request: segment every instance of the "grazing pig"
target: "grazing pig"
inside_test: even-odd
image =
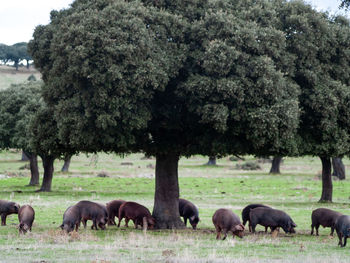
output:
[[[85,229],[87,220],[92,220],[93,224],[90,229],[93,229],[98,230],[98,227],[103,230],[107,229],[106,228],[105,225],[107,224],[108,220],[108,215],[106,207],[104,205],[89,201],[79,201],[76,205],[74,205],[78,207],[80,212],[81,220],[84,226]]]
[[[252,228],[252,232],[255,233],[255,228],[257,224],[259,224],[266,227],[270,227],[272,232],[273,231],[277,228],[281,226],[285,233],[295,233],[295,229],[296,225],[290,217],[289,215],[284,212],[280,210],[269,208],[261,207],[257,207],[259,208],[252,209],[250,212],[250,221]]]
[[[189,219],[189,221],[193,229],[196,229],[196,227],[198,223],[200,220],[198,216],[198,210],[194,204],[187,200],[183,199],[179,199],[179,210],[180,216],[184,218],[185,227],[187,224],[187,219]]]
[[[246,224],[246,222],[248,222],[249,230],[249,232],[252,232],[250,221],[250,217],[249,216],[251,209],[254,209],[258,207],[262,207],[271,208],[271,207],[265,205],[259,204],[251,204],[247,206],[242,210],[242,217],[244,227]],[[265,233],[267,232],[267,228],[269,227],[265,227]]]
[[[324,227],[331,227],[331,231],[330,235],[334,236],[333,235],[334,231],[335,223],[338,217],[342,215],[341,213],[329,209],[323,208],[319,208],[313,211],[311,216],[312,222],[311,229],[312,227],[311,234],[312,236],[314,232],[314,228],[316,229],[316,233],[317,237],[319,235],[318,231],[320,224]]]
[[[235,235],[241,238],[243,237],[244,233],[244,228],[243,224],[241,224],[239,217],[232,212],[231,210],[221,208],[223,209],[218,209],[214,214],[212,218],[213,223],[215,227],[217,234],[216,239],[220,239],[222,230],[224,232],[224,236],[222,240],[226,239],[227,235],[228,232],[231,231],[233,235],[233,239]]]
[[[15,203],[16,202],[11,202],[4,200],[0,200],[0,209],[1,221],[1,225],[4,226],[6,225],[6,217],[11,214],[18,214],[18,211],[20,208],[19,204]]]
[[[63,218],[63,222],[60,227],[68,233],[74,230],[78,231],[81,219],[80,211],[79,207],[75,206],[72,206],[68,207],[64,213]]]
[[[35,212],[33,208],[29,205],[23,205],[25,206],[21,206],[18,212],[19,226],[18,225],[19,233],[25,234],[28,230],[31,231],[32,229],[32,224],[34,220],[35,216]]]
[[[335,224],[335,227],[339,240],[338,246],[339,244],[341,247],[345,247],[347,242],[347,238],[350,237],[350,216],[345,215],[341,215],[343,216],[338,217]],[[342,239],[344,236],[344,242],[343,244]]]
[[[108,214],[108,225],[116,225],[115,218],[119,216],[119,209],[122,204],[126,202],[127,201],[121,200],[113,200],[106,204],[106,206]]]
[[[128,227],[128,223],[130,219],[134,221],[135,229],[139,225],[143,227],[143,219],[145,216],[148,227],[148,228],[153,229],[153,228],[155,224],[155,220],[152,216],[149,210],[145,207],[135,202],[126,202],[120,206],[119,211],[119,219],[118,226],[119,228],[122,219],[125,218],[125,226]]]

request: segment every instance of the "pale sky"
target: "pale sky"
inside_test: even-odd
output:
[[[74,0],[0,0],[0,43],[11,45],[20,42],[28,42],[32,37],[33,32],[36,26],[40,24],[46,25],[45,24],[49,23],[49,16],[51,9],[59,10],[63,8],[67,8]],[[305,0],[318,10],[327,11],[334,13],[344,13],[344,11],[339,11],[338,8],[341,0]]]

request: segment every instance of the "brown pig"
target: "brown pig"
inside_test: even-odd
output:
[[[1,221],[1,225],[4,226],[6,225],[6,219],[7,215],[14,214],[18,214],[18,211],[20,208],[19,204],[18,204],[14,202],[10,202],[5,200],[0,200],[0,209]]]
[[[115,218],[119,216],[119,209],[122,204],[126,202],[127,201],[121,200],[113,200],[106,204],[106,206],[108,214],[108,225],[116,225]]]
[[[126,202],[120,206],[119,211],[119,219],[118,226],[119,228],[122,219],[125,218],[125,222],[126,222],[125,226],[128,227],[128,221],[131,219],[134,223],[136,229],[139,224],[142,228],[143,226],[143,218],[146,218],[146,223],[147,221],[148,228],[153,229],[153,228],[155,224],[155,220],[152,216],[150,212],[146,207],[135,202]]]
[[[216,239],[220,239],[221,235],[221,231],[223,231],[224,235],[223,239],[222,240],[226,239],[227,235],[228,232],[231,231],[234,237],[235,235],[241,238],[243,237],[244,233],[244,226],[241,222],[238,216],[233,213],[230,209],[226,209],[222,208],[217,210],[214,214],[212,218],[213,223],[216,229],[217,234]]]
[[[90,229],[93,229],[98,230],[98,227],[103,230],[107,228],[105,226],[107,223],[108,219],[108,215],[106,207],[104,205],[89,201],[84,200],[77,203],[75,206],[79,208],[82,223],[83,223],[85,229],[87,220],[92,220],[93,224]]]
[[[25,206],[21,206],[18,212],[19,225],[18,230],[19,228],[19,233],[23,233],[24,235],[28,230],[30,231],[32,230],[32,226],[35,216],[35,212],[33,208],[29,205],[23,205]]]
[[[314,232],[314,228],[316,229],[316,233],[317,237],[319,235],[318,231],[320,224],[324,227],[331,227],[331,231],[330,235],[334,236],[333,235],[335,227],[335,223],[338,217],[340,217],[342,214],[338,212],[325,208],[319,208],[313,211],[311,216],[312,222],[311,229],[312,227],[311,234],[312,236]]]

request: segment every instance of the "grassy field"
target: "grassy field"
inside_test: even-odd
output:
[[[53,185],[53,191],[49,193],[35,193],[36,187],[25,186],[29,181],[29,171],[21,168],[26,164],[20,161],[20,152],[0,152],[0,184],[0,199],[12,200],[22,204],[31,204],[37,213],[32,233],[19,237],[17,227],[18,222],[17,215],[8,215],[7,226],[0,227],[0,262],[349,262],[349,247],[341,248],[337,246],[338,240],[336,236],[329,237],[330,229],[320,228],[320,237],[310,236],[311,210],[320,207],[327,207],[350,215],[350,180],[334,181],[334,204],[319,204],[321,189],[320,173],[321,165],[318,158],[286,158],[281,167],[282,175],[268,175],[270,163],[261,163],[262,170],[254,171],[245,171],[236,169],[237,161],[231,161],[227,158],[219,159],[216,168],[202,165],[207,161],[207,157],[195,156],[189,159],[181,158],[179,170],[180,196],[190,200],[198,206],[201,220],[196,231],[189,229],[173,231],[149,231],[145,233],[132,227],[126,228],[109,227],[106,231],[80,230],[69,235],[64,234],[58,227],[61,223],[63,213],[67,207],[83,199],[104,203],[116,199],[132,200],[145,205],[151,210],[153,206],[155,159],[143,159],[143,154],[134,154],[124,158],[114,155],[101,154],[88,156],[83,154],[73,157],[69,174],[59,172],[63,161],[56,161]],[[258,234],[252,235],[247,232],[243,239],[232,239],[231,235],[224,241],[217,241],[211,218],[217,208],[230,208],[240,216],[242,208],[251,203],[263,203],[285,211],[291,216],[297,225],[297,235],[285,235],[282,230],[276,238],[263,233],[263,227],[258,226]],[[350,161],[346,158],[344,162],[349,171]],[[109,177],[98,177],[103,172]]]
[[[21,83],[27,80],[28,77],[33,74],[37,79],[40,79],[40,73],[31,67],[32,68],[28,69],[25,67],[20,67],[18,71],[16,71],[14,67],[0,65],[0,90],[6,89],[6,88],[10,87],[11,84],[16,84]]]

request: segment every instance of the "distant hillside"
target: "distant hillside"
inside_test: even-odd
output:
[[[26,67],[20,67],[18,71],[16,71],[14,67],[8,66],[0,65],[0,90],[6,89],[6,88],[10,87],[11,84],[21,83],[27,80],[28,77],[32,74],[35,76],[38,81],[41,77],[41,75],[34,67],[30,67],[28,70]]]

